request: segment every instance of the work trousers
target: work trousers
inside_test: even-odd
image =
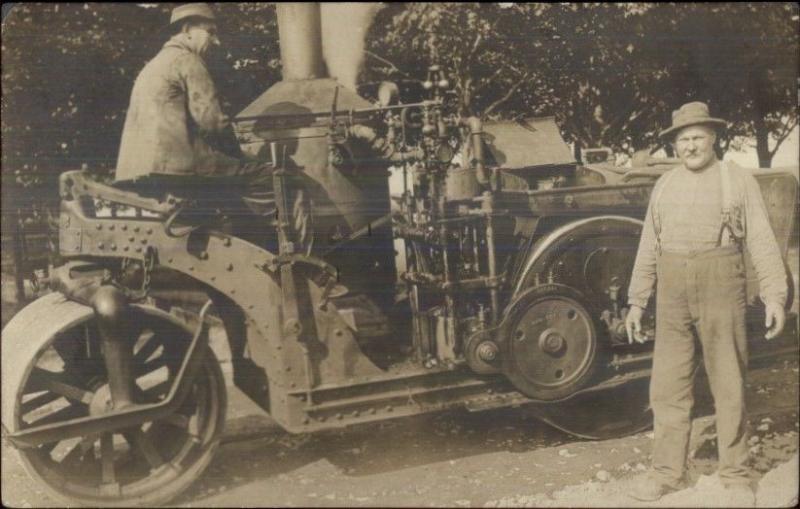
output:
[[[656,335],[650,393],[651,406],[654,414],[654,432],[653,471],[666,484],[677,486],[684,476],[691,428],[690,414],[693,404],[693,388],[696,371],[699,366],[696,336],[702,349],[702,356],[715,406],[720,478],[724,484],[748,483],[746,414],[744,396],[747,361],[747,342],[745,322],[746,290],[745,268],[741,251],[735,246],[727,246],[691,254],[661,253],[657,262]]]

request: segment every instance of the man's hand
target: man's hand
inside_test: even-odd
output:
[[[629,344],[631,344],[635,341],[639,343],[643,343],[646,341],[646,337],[642,333],[642,327],[641,322],[644,311],[644,309],[636,305],[631,305],[630,309],[626,317],[625,323]]]
[[[785,311],[782,305],[774,303],[768,303],[766,306],[766,314],[765,325],[768,329],[766,333],[765,337],[768,341],[781,333],[785,324]]]

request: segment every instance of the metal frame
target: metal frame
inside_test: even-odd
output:
[[[325,270],[326,264],[317,258],[285,254],[277,255],[233,236],[214,231],[185,229],[176,236],[168,219],[183,204],[179,198],[159,202],[89,181],[81,172],[67,172],[61,178],[60,253],[68,259],[106,260],[128,258],[143,261],[146,256],[155,256],[158,266],[184,274],[228,298],[243,312],[248,359],[266,374],[264,388],[242,388],[284,428],[292,432],[305,432],[462,406],[476,410],[501,406],[536,403],[516,391],[502,375],[476,375],[464,364],[427,366],[413,359],[383,372],[360,349],[350,328],[339,314],[334,301],[326,301],[326,287],[317,285],[305,270]],[[648,375],[645,363],[632,359],[614,364],[617,374],[569,397],[610,388],[626,381]],[[297,292],[303,292],[305,305],[298,308],[294,319],[286,313],[280,273],[284,268],[293,271]],[[147,211],[134,217],[93,217],[93,199],[109,200]],[[574,223],[551,232],[533,253],[541,252],[548,239],[556,238],[576,227]],[[648,194],[637,185],[635,202]],[[639,223],[634,219],[615,215],[615,219]],[[584,224],[598,218],[589,218],[575,224]]]
[[[463,406],[474,409],[531,403],[530,399],[517,392],[502,375],[478,376],[465,365],[442,365],[426,367],[412,359],[386,372],[375,366],[360,349],[352,332],[337,311],[334,302],[325,302],[324,289],[303,274],[303,257],[273,254],[257,246],[223,233],[197,230],[178,236],[170,232],[171,223],[162,219],[173,212],[179,204],[127,199],[128,195],[94,182],[89,196],[144,208],[157,217],[115,218],[93,217],[87,206],[83,175],[74,171],[62,175],[62,197],[60,241],[62,255],[69,258],[114,259],[128,258],[143,260],[148,251],[155,255],[159,266],[185,274],[226,296],[244,312],[250,360],[266,373],[267,386],[249,394],[268,394],[268,400],[256,400],[282,427],[292,432],[304,432]],[[298,291],[303,291],[308,305],[299,310],[294,320],[284,307],[280,271],[285,268],[295,272]],[[595,391],[614,386],[629,377],[647,376],[645,371],[637,374],[621,373],[588,390]]]

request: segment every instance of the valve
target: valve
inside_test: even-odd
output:
[[[391,106],[397,104],[399,97],[399,88],[394,82],[384,81],[379,85],[378,94],[378,102],[383,107]]]
[[[433,98],[438,99],[442,92],[450,88],[450,83],[442,71],[440,65],[431,65],[428,70],[428,74],[426,80],[421,84],[425,90],[433,90]]]

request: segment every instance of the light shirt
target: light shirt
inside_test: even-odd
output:
[[[687,254],[693,252],[709,250],[718,246],[722,224],[722,189],[719,162],[702,170],[692,171],[681,165],[664,174],[655,185],[645,220],[628,293],[629,304],[646,307],[656,281],[657,250],[652,207],[657,206],[661,225],[659,237],[662,251]],[[758,182],[750,172],[730,163],[726,163],[729,168],[733,201],[744,199],[745,242],[758,276],[761,300],[765,302],[775,302],[783,307],[787,297],[785,269],[778,245],[769,222]]]

